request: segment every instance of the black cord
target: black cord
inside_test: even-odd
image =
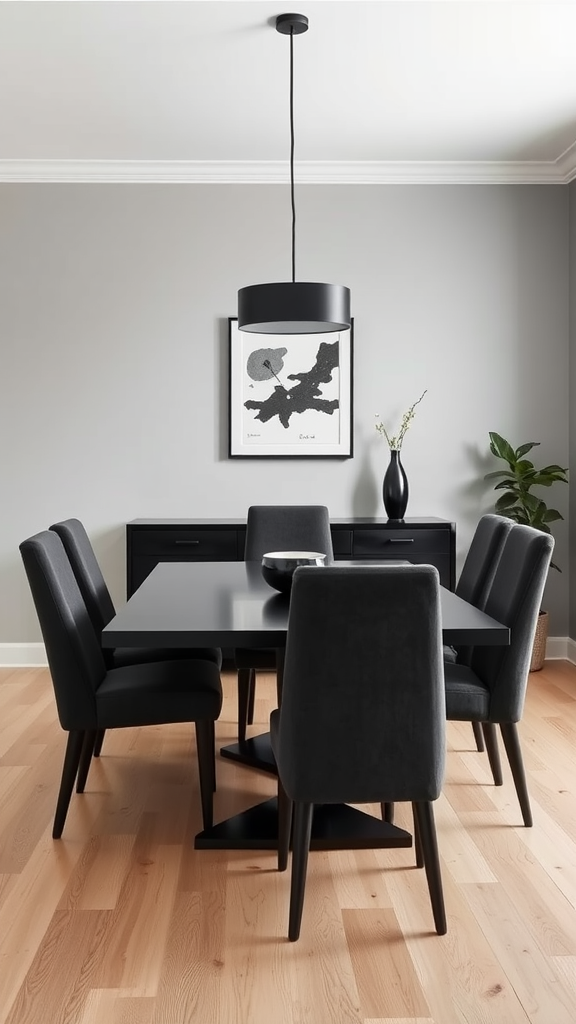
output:
[[[292,219],[292,282],[295,283],[295,236],[296,218],[294,188],[294,118],[293,85],[293,27],[291,27],[290,34],[290,133],[291,137],[290,162],[291,197]]]

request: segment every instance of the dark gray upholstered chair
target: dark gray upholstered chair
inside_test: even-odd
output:
[[[324,506],[314,505],[255,505],[248,508],[245,548],[245,561],[260,561],[264,553],[277,550],[305,550],[326,553],[328,563],[334,558],[328,508]],[[246,739],[246,725],[252,723],[255,693],[256,670],[275,671],[276,665],[275,650],[237,649],[234,654],[238,675],[238,738],[240,743]]]
[[[511,519],[493,514],[486,514],[480,518],[470,544],[455,590],[458,596],[480,609],[484,610],[487,597],[494,578],[506,537],[513,524]],[[471,653],[471,647],[461,647],[457,648],[444,646],[444,656],[446,661],[469,664]],[[478,751],[484,751],[483,733],[479,723],[472,723]]]
[[[60,536],[84,600],[97,637],[100,638],[103,629],[115,615],[115,608],[88,535],[82,523],[78,519],[73,518],[53,524],[50,528]],[[220,648],[193,648],[189,649],[175,648],[125,648],[109,649],[103,648],[103,655],[107,667],[111,668],[173,659],[190,658],[213,661],[220,670],[222,663],[222,654]],[[94,752],[95,756],[99,755],[104,733],[98,736]]]
[[[60,536],[67,554],[96,633],[99,638],[103,629],[116,614],[114,605],[89,538],[84,526],[78,519],[71,518],[54,524],[49,528]],[[199,658],[212,661],[220,668],[222,664],[222,654],[219,648],[164,649],[160,648],[119,648],[102,650],[108,667],[117,667],[151,661],[164,660],[171,658]]]
[[[486,613],[510,628],[511,642],[509,647],[472,647],[469,665],[458,663],[445,663],[446,711],[448,720],[470,721],[481,723],[495,784],[502,785],[502,778],[495,726],[499,725],[508,757],[525,824],[531,826],[532,818],[517,728],[522,715],[535,631],[542,597],[554,544],[551,536],[527,526],[514,524],[507,534],[496,572],[484,605]]]
[[[299,936],[314,804],[410,801],[413,805],[417,843],[425,866],[437,933],[447,932],[432,802],[439,797],[444,777],[446,720],[440,612],[439,577],[436,568],[430,565],[343,567],[336,566],[323,568],[297,568],[291,595],[281,708],[271,714],[271,738],[279,775],[279,870],[286,868],[292,811],[294,818],[289,937],[293,941]]]
[[[513,524],[512,520],[495,514],[486,514],[480,518],[470,544],[455,590],[458,596],[480,609],[484,610],[487,597],[495,575],[506,537]],[[445,660],[468,662],[471,651],[470,647],[457,649],[444,647]]]
[[[219,668],[213,661],[182,658],[107,669],[101,648],[61,539],[54,531],[44,531],[22,542],[20,550],[40,623],[54,688],[59,720],[68,737],[53,829],[53,838],[61,837],[75,780],[78,792],[83,792],[98,731],[105,729],[182,722],[195,722],[203,821],[205,828],[211,826],[215,770],[214,724],[221,711],[222,692]]]

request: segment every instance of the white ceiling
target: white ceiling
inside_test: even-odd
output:
[[[294,40],[296,171],[299,181],[569,181],[576,176],[576,0],[295,0],[248,0],[80,0],[37,2],[0,0],[0,180],[91,180],[274,181],[287,179],[289,150],[289,39],[274,30],[275,16],[293,9],[310,17],[310,31]]]

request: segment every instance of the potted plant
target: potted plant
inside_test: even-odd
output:
[[[533,487],[548,487],[557,482],[568,483],[567,469],[554,463],[537,470],[534,463],[525,457],[539,442],[524,443],[516,449],[497,432],[489,432],[491,453],[506,463],[508,468],[486,474],[485,479],[498,481],[494,484],[495,490],[502,491],[495,504],[495,512],[507,517],[517,523],[531,526],[546,533],[551,533],[550,524],[564,518],[558,510],[549,507],[543,499],[532,493]],[[530,671],[537,671],[543,667],[548,629],[548,612],[541,610],[535,637]],[[556,563],[551,562],[551,568],[562,571]]]

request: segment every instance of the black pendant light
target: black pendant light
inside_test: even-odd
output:
[[[292,280],[288,282],[270,283],[247,286],[238,290],[238,328],[245,331],[266,334],[308,334],[333,332],[350,328],[350,290],[345,286],[323,283],[295,282],[295,235],[294,160],[293,63],[293,37],[308,30],[308,17],[298,14],[284,14],[276,18],[276,31],[290,36],[290,132],[291,136],[290,171],[292,218]]]

